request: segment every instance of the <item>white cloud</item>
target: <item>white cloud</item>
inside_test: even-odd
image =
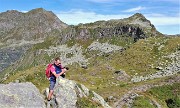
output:
[[[20,12],[26,13],[29,11],[22,11]]]
[[[122,12],[134,12],[139,11],[145,9],[145,7],[139,6],[137,7],[125,10]]]
[[[64,12],[60,12],[56,15],[60,18],[59,19],[68,24],[76,25],[80,23],[87,23],[94,22],[99,20],[103,20],[118,19],[127,18],[133,14],[126,14],[107,14],[109,15],[98,14],[94,12],[85,11],[81,10],[72,10],[70,11]],[[180,20],[179,16],[168,16],[161,14],[155,13],[157,14],[146,14],[144,15],[147,19],[151,21],[151,23],[155,25],[155,26],[168,25],[166,26],[171,25],[180,25]]]
[[[147,17],[151,22],[153,24],[157,26],[162,25],[180,25],[180,18],[178,17],[173,17],[166,16],[162,17]]]
[[[108,15],[98,14],[94,12],[90,12],[81,10],[70,10],[72,11],[62,12],[61,12],[56,15],[60,18],[59,19],[68,24],[71,24],[76,25],[80,23],[87,23],[94,22],[100,20],[105,20],[116,19],[120,19],[129,17],[131,15],[124,15],[120,14],[118,15]]]

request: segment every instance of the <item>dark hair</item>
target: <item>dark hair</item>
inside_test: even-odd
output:
[[[60,60],[60,58],[58,57],[54,59],[56,60],[54,61]]]

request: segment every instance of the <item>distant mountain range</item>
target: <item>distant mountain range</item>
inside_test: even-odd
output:
[[[145,18],[142,14],[138,13],[128,18],[124,19],[104,21],[99,21],[92,23],[84,24],[80,24],[77,26],[70,26],[61,21],[53,12],[49,11],[47,11],[41,8],[37,8],[30,11],[26,13],[19,12],[15,10],[8,10],[10,11],[0,13],[0,47],[1,49],[0,54],[2,58],[0,60],[2,64],[1,65],[0,71],[1,71],[10,64],[11,64],[10,61],[13,62],[17,60],[32,44],[40,43],[44,41],[47,37],[56,36],[58,36],[58,38],[61,38],[58,43],[64,43],[73,38],[73,39],[78,40],[95,39],[106,38],[116,37],[129,38],[125,40],[131,40],[134,42],[138,40],[139,39],[143,39],[149,37],[160,35],[162,34],[155,29],[154,25],[152,25],[150,21]],[[15,49],[13,48],[9,48],[12,47],[19,47],[16,49],[20,49],[17,52],[11,49]],[[11,60],[3,60],[6,59],[10,59],[11,57]]]

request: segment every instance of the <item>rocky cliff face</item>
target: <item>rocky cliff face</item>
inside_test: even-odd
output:
[[[37,88],[31,83],[27,82],[28,83],[16,83],[4,84],[0,84],[1,91],[0,94],[0,107],[3,108],[21,108],[19,107],[24,108],[44,108],[46,107],[43,99]]]
[[[138,13],[126,19],[113,20],[105,21],[99,21],[92,23],[84,24],[80,24],[77,26],[72,26],[66,30],[67,31],[63,32],[64,40],[65,41],[69,39],[85,40],[89,39],[93,39],[112,38],[124,39],[126,41],[130,39],[130,38],[135,42],[140,39],[144,39],[150,37],[157,36],[161,36],[162,34],[157,31],[153,24],[148,20],[141,14]]]

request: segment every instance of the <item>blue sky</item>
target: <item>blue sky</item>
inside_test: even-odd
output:
[[[17,10],[22,12],[26,12],[36,8],[44,8],[45,10],[52,11],[59,17],[59,19],[68,24],[71,24],[76,25],[79,23],[84,23],[93,22],[98,20],[102,20],[119,19],[126,18],[136,13],[141,13],[149,20],[154,24],[158,31],[159,31],[164,34],[180,34],[180,0],[0,0],[0,12],[4,12],[8,10]]]

